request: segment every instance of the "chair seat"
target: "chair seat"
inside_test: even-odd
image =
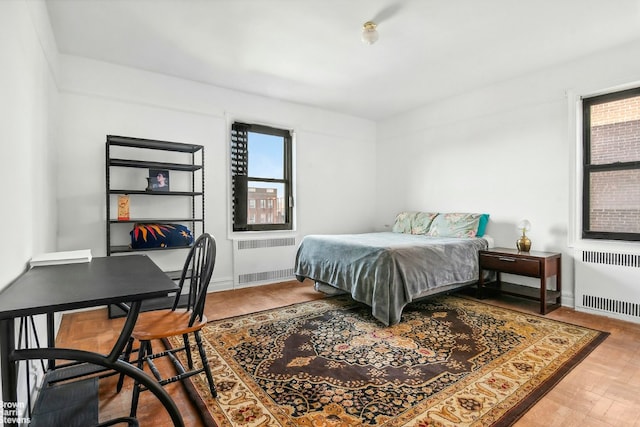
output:
[[[189,327],[189,320],[191,315],[191,311],[179,310],[173,311],[168,309],[149,312],[141,313],[137,321],[133,332],[132,337],[138,340],[147,340],[160,339],[172,336],[187,334],[201,329],[207,322],[206,316],[202,315],[202,320]]]

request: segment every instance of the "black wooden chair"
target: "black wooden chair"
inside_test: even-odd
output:
[[[135,339],[139,341],[138,358],[131,363],[137,363],[138,368],[143,369],[146,362],[158,382],[162,385],[183,380],[197,374],[205,372],[212,396],[217,398],[217,394],[200,333],[207,320],[203,313],[208,286],[211,280],[214,268],[216,255],[216,241],[211,235],[204,233],[194,243],[188,254],[179,283],[179,288],[172,309],[143,312],[139,316],[122,358],[129,363]],[[154,353],[150,341],[181,335],[183,339],[183,346]],[[164,379],[152,360],[165,356],[170,359],[177,370],[177,375]],[[194,337],[203,366],[195,370],[193,362],[189,339],[190,334]],[[136,381],[134,385],[130,417],[135,417],[140,392],[147,389]],[[178,308],[186,278],[190,283],[186,308]],[[184,352],[188,361],[186,369],[175,355],[180,352]],[[124,377],[121,374],[116,390],[121,391]]]

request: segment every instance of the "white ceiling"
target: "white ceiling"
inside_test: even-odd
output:
[[[318,107],[374,120],[384,119],[442,98],[577,58],[640,38],[640,0],[279,0],[46,0],[59,51],[270,97]],[[380,40],[370,47],[360,42],[361,27],[366,20],[377,21]]]

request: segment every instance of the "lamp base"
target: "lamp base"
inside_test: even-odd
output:
[[[529,238],[524,235],[520,238],[520,239],[516,241],[516,246],[519,251],[524,252],[529,252],[531,247],[531,242]]]

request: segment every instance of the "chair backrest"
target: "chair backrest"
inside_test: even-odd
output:
[[[189,280],[189,290],[187,304],[186,308],[192,312],[190,319],[189,326],[193,325],[197,319],[198,321],[202,319],[208,286],[211,280],[215,264],[216,254],[216,243],[214,238],[208,233],[204,233],[196,239],[187,256],[181,275],[179,286],[179,290],[173,305],[173,311],[177,308],[180,302],[182,290],[187,279]]]

